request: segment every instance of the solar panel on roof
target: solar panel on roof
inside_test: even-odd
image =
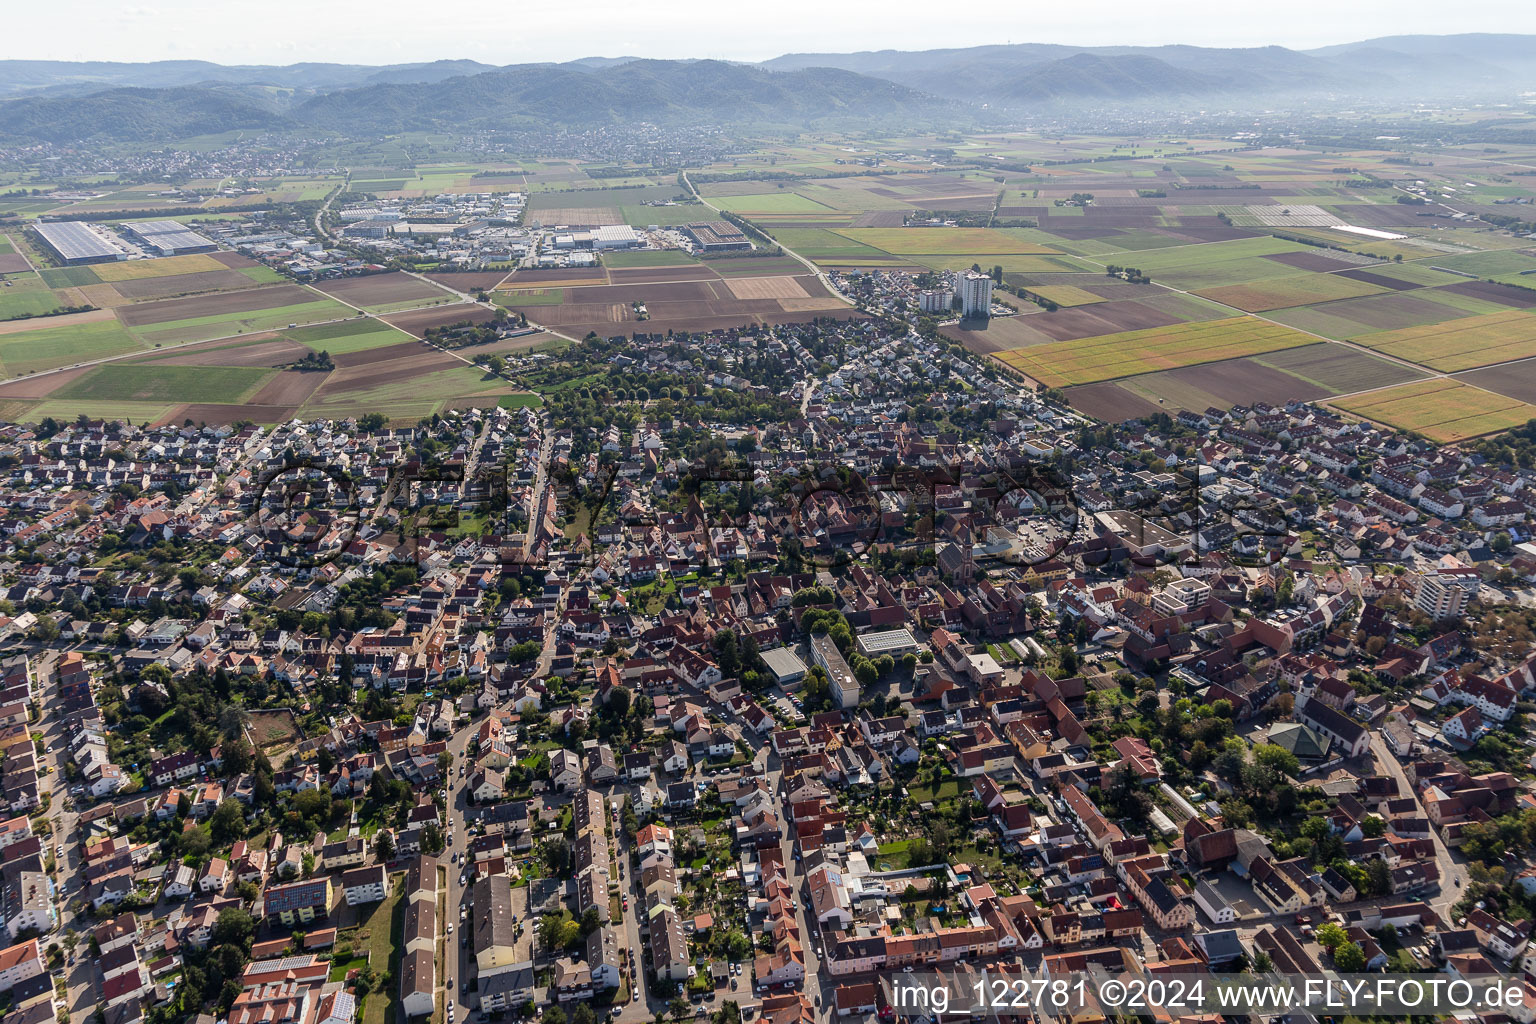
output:
[[[121,250],[91,225],[84,222],[50,222],[34,224],[34,229],[63,259],[69,260],[120,255]]]

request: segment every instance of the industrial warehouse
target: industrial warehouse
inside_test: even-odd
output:
[[[77,221],[35,223],[33,230],[46,247],[65,265],[82,265],[126,260],[128,253],[103,226]]]
[[[168,256],[212,251],[217,248],[215,243],[174,220],[156,220],[139,223],[126,223],[122,226],[126,234],[148,252],[161,256]]]
[[[77,221],[45,222],[34,225],[33,230],[46,247],[65,265],[81,265],[126,260],[140,253],[151,258],[214,251],[217,247],[214,242],[174,220],[163,219],[122,225],[123,238],[119,238],[105,225]]]

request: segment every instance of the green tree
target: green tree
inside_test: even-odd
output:
[[[1258,745],[1254,750],[1253,756],[1256,763],[1293,778],[1298,775],[1300,768],[1299,760],[1294,753],[1278,745],[1265,743]]]
[[[1365,969],[1366,959],[1360,944],[1353,942],[1346,942],[1333,949],[1333,958],[1334,964],[1338,971],[1345,973],[1359,972]]]
[[[254,920],[248,912],[240,907],[226,907],[219,912],[212,933],[212,941],[218,945],[238,946],[242,949],[248,949],[251,937],[254,933]]]
[[[1344,929],[1336,923],[1327,922],[1317,927],[1315,937],[1317,942],[1324,948],[1332,952],[1349,942],[1348,936]]]

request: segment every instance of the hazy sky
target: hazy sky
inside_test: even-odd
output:
[[[1225,46],[1282,45],[1303,48],[1397,33],[1536,32],[1536,4],[1526,0],[1482,0],[1451,6],[1432,0],[1365,1],[1293,0],[1277,7],[1238,0],[1175,0],[1171,3],[959,3],[853,0],[592,0],[431,4],[412,0],[135,0],[51,0],[8,4],[0,59],[108,60],[203,59],[226,63],[281,64],[306,61],[382,64],[460,57],[498,64],[567,60],[586,56],[707,57],[756,61],[788,52],[931,48],[1009,42],[1051,42],[1083,45],[1184,43]]]

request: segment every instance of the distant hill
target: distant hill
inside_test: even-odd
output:
[[[387,82],[309,94],[286,93],[266,87],[204,84],[162,89],[118,88],[77,96],[33,96],[0,102],[0,137],[66,142],[170,140],[226,130],[311,126],[345,132],[381,132],[448,127],[475,128],[541,124],[609,124],[635,120],[663,123],[740,122],[784,124],[829,117],[914,116],[948,109],[954,105],[891,82],[835,69],[812,69],[783,73],[718,61],[634,61],[600,67],[585,65],[529,65],[405,84]],[[437,64],[397,73],[422,74],[452,71]]]
[[[488,127],[524,123],[575,124],[648,120],[660,122],[725,121],[788,123],[809,118],[844,116],[872,117],[932,111],[944,105],[933,98],[891,82],[834,69],[809,69],[781,74],[719,61],[669,61],[637,60],[602,69],[576,65],[525,65],[424,86],[376,86],[315,96],[294,110],[295,119],[324,128],[412,129],[447,124]]]
[[[621,123],[627,121],[793,124],[824,119],[980,115],[982,103],[1000,111],[1099,104],[1209,102],[1210,98],[1257,105],[1293,98],[1511,99],[1536,88],[1536,35],[1395,35],[1301,52],[1282,47],[1218,48],[1179,45],[1090,47],[1029,43],[912,51],[787,54],[756,65],[722,61],[589,57],[561,64],[488,65],[468,59],[378,66],[308,63],[280,66],[225,66],[202,61],[102,62],[0,61],[0,137],[56,141],[163,141],[232,128],[321,127],[338,131],[389,132],[403,129]]]
[[[272,106],[227,87],[180,87],[161,89],[134,88],[109,90],[81,97],[38,97],[0,103],[0,136],[61,143],[173,140],[237,129],[280,128],[291,123]]]
[[[828,66],[879,77],[940,96],[1004,105],[1013,101],[1071,102],[1110,98],[1159,100],[1208,95],[1238,96],[1332,94],[1362,96],[1399,94],[1427,100],[1426,88],[1444,96],[1471,94],[1509,96],[1536,87],[1536,37],[1494,35],[1389,37],[1303,52],[1280,47],[1218,48],[1179,45],[1082,47],[1032,43],[935,50],[788,54],[763,63],[776,71]]]
[[[1108,56],[1080,53],[1066,58],[1031,65],[1010,79],[998,83],[995,92],[999,100],[1039,101],[1066,98],[1110,98],[1128,100],[1155,97],[1208,95],[1220,91],[1225,84],[1217,77],[1178,68],[1160,59],[1139,55]]]

